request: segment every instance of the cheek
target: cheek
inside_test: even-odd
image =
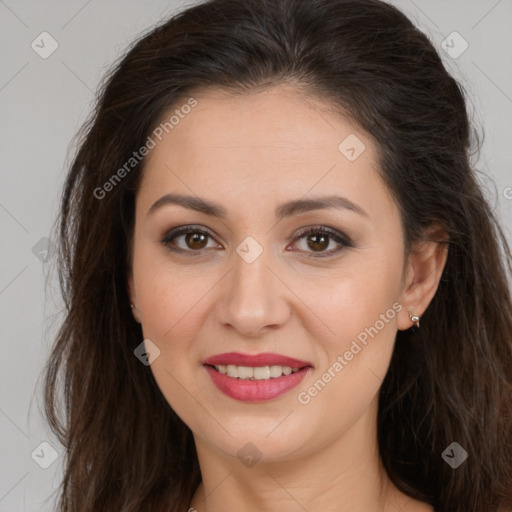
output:
[[[142,313],[143,338],[149,339],[157,345],[160,351],[159,357],[152,363],[150,367],[156,382],[167,402],[186,424],[198,428],[203,424],[197,419],[203,416],[204,410],[190,397],[201,396],[196,389],[196,367],[200,358],[198,348],[194,342],[205,319],[205,297],[217,280],[203,271],[201,276],[184,267],[172,266],[167,259],[155,253],[141,249],[134,260],[134,278],[137,284],[137,302]]]
[[[170,259],[165,252],[146,243],[146,247],[141,244],[135,253],[133,269],[137,295],[137,301],[142,314],[142,321],[144,333],[147,338],[158,340],[166,348],[172,338],[174,347],[184,338],[188,338],[186,332],[194,330],[194,325],[201,323],[198,315],[202,310],[202,301],[215,284],[216,278],[207,272],[202,272],[200,276],[193,265],[179,265],[171,263]]]
[[[330,404],[345,404],[344,415],[351,411],[357,415],[358,411],[363,410],[374,397],[378,390],[387,371],[392,353],[397,330],[396,323],[402,307],[397,300],[400,291],[401,261],[392,257],[384,258],[376,258],[360,259],[346,272],[336,278],[332,278],[327,289],[320,282],[309,292],[310,296],[317,296],[317,302],[312,309],[319,312],[322,319],[329,328],[329,334],[317,340],[322,344],[324,357],[310,380],[300,389],[307,394],[302,396],[304,403],[311,399],[320,410]]]
[[[392,281],[369,282],[364,279],[345,279],[343,284],[332,290],[329,301],[324,302],[326,309],[322,310],[322,316],[336,334],[327,336],[322,339],[324,357],[312,376],[297,391],[298,410],[302,413],[305,431],[309,430],[320,438],[336,436],[342,431],[348,430],[365,412],[375,400],[388,368],[394,346],[397,314],[401,309],[401,305],[395,301],[396,289]]]
[[[316,312],[328,329],[323,339],[326,349],[331,354],[348,348],[352,340],[358,338],[364,342],[365,334],[370,330],[375,334],[374,327],[393,340],[396,327],[397,314],[401,307],[397,301],[400,295],[401,269],[401,261],[392,257],[364,257],[359,254],[353,254],[342,270],[335,271],[318,279],[304,279],[303,294],[312,311]]]

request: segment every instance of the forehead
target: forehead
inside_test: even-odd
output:
[[[290,86],[281,86],[259,92],[235,95],[216,89],[199,91],[191,95],[198,102],[193,108],[184,110],[179,119],[161,138],[147,156],[141,190],[155,200],[165,192],[176,191],[214,199],[219,194],[235,205],[242,207],[262,196],[273,202],[289,199],[296,199],[308,194],[342,193],[354,201],[368,204],[377,201],[383,205],[389,197],[378,171],[376,147],[370,137],[352,122],[335,112],[333,106]],[[163,116],[164,122],[186,102],[186,98]]]
[[[164,134],[170,147],[179,148],[181,152],[193,149],[204,148],[216,154],[219,149],[223,154],[240,152],[260,157],[271,156],[276,153],[291,160],[299,160],[303,157],[314,154],[317,159],[320,152],[326,153],[324,157],[337,159],[339,155],[339,143],[348,135],[358,133],[360,138],[368,138],[353,124],[335,112],[334,105],[326,103],[293,87],[284,85],[260,91],[234,95],[220,89],[208,89],[192,94],[197,103],[189,113],[183,116],[168,134]],[[171,113],[186,103],[184,99],[171,109]],[[168,113],[163,116],[164,121],[170,117]],[[371,154],[374,149],[366,147]]]

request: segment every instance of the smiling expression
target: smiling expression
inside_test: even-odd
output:
[[[329,106],[285,86],[236,97],[214,89],[193,95],[199,104],[149,153],[137,196],[130,295],[145,338],[157,345],[161,354],[150,367],[161,391],[174,410],[192,430],[196,439],[228,455],[234,455],[248,442],[254,443],[268,460],[304,455],[350,431],[359,420],[375,414],[379,387],[387,371],[398,326],[398,313],[387,321],[306,405],[298,400],[299,393],[307,390],[352,347],[353,341],[400,301],[403,290],[404,242],[398,207],[378,173],[376,146],[370,137],[350,122],[329,112]],[[249,386],[268,390],[273,378],[236,383],[236,379],[204,363],[209,357],[232,352],[244,355],[277,354],[309,363],[295,385],[281,393],[250,401],[225,392],[215,379],[230,379],[232,387]],[[346,139],[362,143],[360,154],[344,153]],[[264,358],[253,366],[272,366]]]

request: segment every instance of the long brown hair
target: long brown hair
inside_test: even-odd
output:
[[[237,93],[289,83],[304,93],[325,100],[372,136],[379,153],[381,173],[400,209],[408,247],[421,238],[427,227],[439,222],[449,237],[448,258],[438,290],[421,320],[421,328],[398,332],[392,361],[380,392],[378,435],[380,454],[389,477],[401,491],[447,512],[496,512],[512,506],[512,303],[507,279],[511,272],[512,256],[502,231],[482,193],[471,162],[473,148],[464,88],[448,73],[431,42],[399,9],[378,0],[210,0],[186,9],[140,38],[104,79],[93,114],[87,122],[67,178],[61,202],[59,273],[66,313],[45,372],[45,413],[52,429],[67,451],[59,505],[61,512],[136,511],[185,511],[201,478],[192,433],[166,402],[148,367],[143,366],[133,353],[142,340],[142,330],[131,316],[126,280],[129,271],[135,197],[145,162],[143,158],[127,171],[126,162],[144,145],[162,117],[198,90],[216,86]],[[468,453],[468,459],[455,470],[441,458],[442,452],[455,441]],[[124,164],[122,178],[105,186]]]

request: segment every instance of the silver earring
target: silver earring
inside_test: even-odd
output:
[[[420,318],[421,317],[413,315],[409,312],[410,319],[415,323],[416,327],[418,327],[419,329],[420,323],[419,324]]]
[[[134,309],[135,308],[134,304],[130,304],[131,309]]]

